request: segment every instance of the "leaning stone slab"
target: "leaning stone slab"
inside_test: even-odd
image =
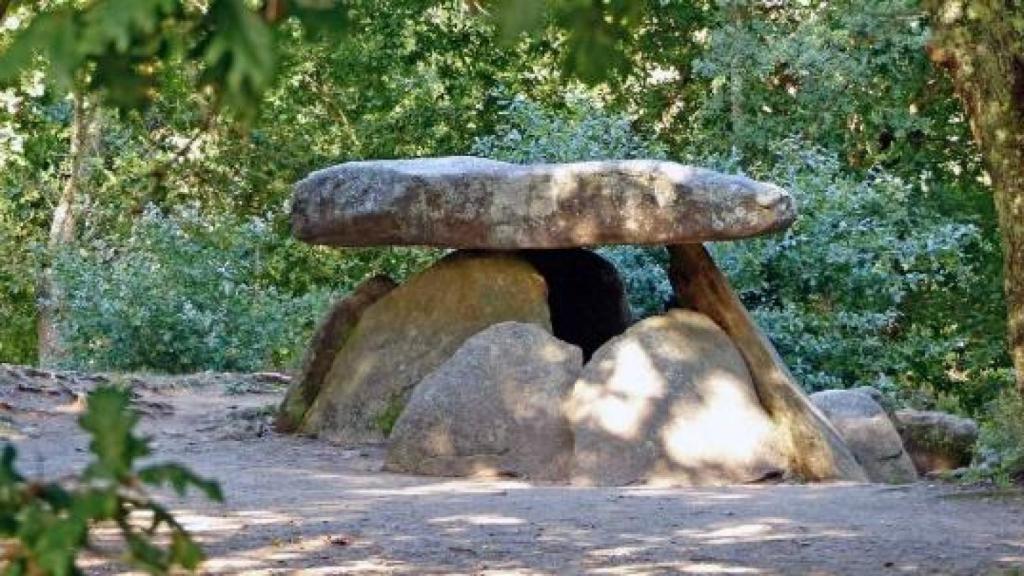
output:
[[[534,267],[522,259],[509,254],[479,254],[457,253],[447,257],[390,291],[365,310],[338,352],[298,430],[343,444],[359,444],[384,440],[416,384],[450,357],[469,337],[494,324],[507,321],[531,323],[551,332],[546,283]]]
[[[565,480],[568,476],[573,454],[573,434],[562,408],[582,367],[582,354],[579,348],[559,340],[537,325],[505,321],[470,337],[450,358],[418,384],[392,432],[385,468],[392,471],[442,476],[503,475],[550,480]]]
[[[319,393],[323,383],[338,353],[352,334],[364,311],[397,286],[395,282],[386,276],[375,276],[362,283],[349,295],[334,304],[315,331],[298,377],[290,386],[275,418],[275,428],[281,432],[292,432],[296,430]]]
[[[808,481],[839,480],[864,481],[868,478],[838,432],[803,392],[768,338],[757,326],[706,249],[701,244],[683,244],[669,247],[670,261],[669,275],[680,304],[708,315],[727,333],[745,360],[750,372],[760,400],[782,433],[784,449],[789,459],[789,472]]]
[[[670,162],[649,160],[607,161],[522,166],[475,157],[350,162],[315,172],[295,185],[292,213],[293,235],[309,243],[343,246],[412,245],[494,249],[582,247],[609,244],[667,244],[743,238],[784,229],[796,218],[795,203],[785,190],[773,185]]]
[[[708,317],[693,311],[679,309],[641,321],[600,348],[583,370],[567,407],[575,436],[573,481],[584,484],[619,485],[642,483],[697,485],[741,483],[785,476],[788,462],[779,445],[776,427],[760,403],[745,362],[725,332]]]

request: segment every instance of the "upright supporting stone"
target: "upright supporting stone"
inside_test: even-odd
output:
[[[299,427],[307,411],[321,391],[323,382],[328,374],[337,354],[351,334],[365,311],[398,285],[387,276],[375,276],[363,282],[348,296],[334,304],[315,331],[298,377],[287,391],[275,421],[275,428],[280,432],[295,432]]]
[[[783,449],[787,452],[791,472],[809,481],[826,480],[867,481],[866,475],[836,430],[803,392],[769,340],[756,325],[705,248],[700,244],[682,244],[668,247],[671,258],[669,276],[681,304],[708,315],[730,336],[748,365],[760,401],[777,425]]]

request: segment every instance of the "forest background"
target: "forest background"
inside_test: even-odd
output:
[[[873,385],[899,405],[947,410],[983,419],[988,446],[1024,469],[1024,419],[1008,349],[1003,247],[992,184],[956,82],[935,52],[936,11],[914,0],[811,2],[746,1],[545,2],[301,1],[56,0],[47,2],[0,2],[0,332],[0,361],[91,370],[250,371],[293,367],[324,307],[374,273],[402,279],[442,255],[434,249],[339,250],[306,246],[289,237],[288,205],[292,183],[314,169],[354,159],[476,154],[522,163],[654,156],[748,175],[787,187],[800,203],[801,217],[792,229],[775,237],[717,245],[714,254],[807,391]],[[660,249],[617,247],[601,251],[621,269],[637,317],[659,313],[670,296]]]

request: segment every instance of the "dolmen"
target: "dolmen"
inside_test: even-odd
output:
[[[752,482],[786,478],[808,481],[869,479],[838,431],[801,390],[767,337],[759,330],[702,243],[746,238],[786,229],[798,214],[791,196],[778,186],[670,162],[649,160],[587,162],[525,166],[472,157],[350,162],[315,172],[294,186],[292,222],[294,236],[308,243],[342,247],[381,246],[428,246],[455,249],[400,285],[386,277],[370,278],[331,308],[316,330],[301,372],[286,395],[276,419],[278,430],[315,436],[346,445],[385,443],[387,470],[443,476],[488,474],[602,485],[648,483],[694,485]],[[632,318],[618,270],[590,248],[621,244],[666,246],[670,256],[669,274],[678,306],[637,322]]]

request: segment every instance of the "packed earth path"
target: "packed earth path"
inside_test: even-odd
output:
[[[222,483],[227,502],[215,505],[197,498],[165,500],[206,549],[208,557],[201,574],[1017,574],[1024,573],[1024,496],[1016,491],[928,482],[899,486],[868,484],[768,484],[705,488],[626,487],[593,488],[507,479],[448,479],[382,473],[383,449],[372,446],[349,450],[315,439],[276,434],[269,426],[271,416],[285,389],[276,375],[235,375],[67,377],[0,365],[0,430],[19,447],[19,466],[27,476],[53,478],[78,471],[88,458],[87,439],[75,425],[85,390],[105,380],[131,386],[142,418],[141,430],[152,438],[156,460],[177,460]],[[97,557],[82,562],[88,574],[125,574],[129,570]]]

